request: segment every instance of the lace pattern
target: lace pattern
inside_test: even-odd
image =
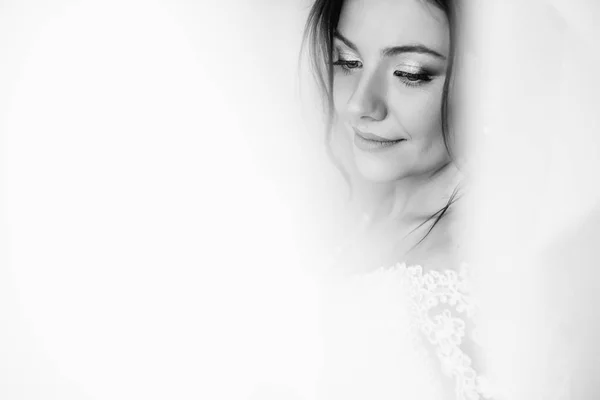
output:
[[[334,285],[327,288],[333,299],[333,309],[326,319],[337,329],[331,332],[333,339],[331,346],[339,350],[334,355],[334,375],[342,377],[337,381],[330,382],[344,393],[326,398],[331,399],[402,398],[472,400],[488,400],[497,397],[497,393],[473,363],[470,353],[472,345],[479,345],[476,336],[477,305],[470,293],[468,269],[465,264],[458,270],[426,271],[420,266],[408,266],[402,262],[392,266],[382,267],[368,273],[346,274],[339,270],[347,279],[340,279],[337,273],[332,276]],[[380,388],[382,394],[374,397],[373,388]],[[349,384],[348,376],[360,377]],[[364,365],[371,366],[361,370]]]
[[[404,264],[399,264],[395,267],[406,274],[408,283],[412,309],[418,329],[433,347],[445,375],[454,378],[455,398],[459,400],[478,400],[491,398],[491,389],[488,381],[476,372],[472,365],[472,359],[462,348],[463,343],[467,337],[476,342],[475,330],[473,326],[477,308],[475,303],[469,294],[468,270],[466,265],[462,265],[459,271],[447,270],[443,272],[435,271],[424,272],[421,266],[412,266],[408,267]]]

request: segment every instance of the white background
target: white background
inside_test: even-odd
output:
[[[316,373],[318,354],[314,289],[304,255],[307,236],[320,206],[314,202],[319,184],[312,171],[324,171],[325,156],[319,135],[300,106],[299,49],[307,4],[280,1],[226,2],[106,0],[100,1],[19,1],[3,1],[0,10],[0,124],[2,135],[2,248],[0,274],[0,393],[1,399],[221,399],[305,396],[298,386],[309,387]]]

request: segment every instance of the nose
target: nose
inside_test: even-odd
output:
[[[354,122],[358,123],[368,121],[380,121],[386,118],[387,114],[387,107],[385,101],[386,94],[385,79],[379,76],[375,73],[367,75],[363,73],[358,80],[354,91],[349,99],[346,107],[348,115]]]

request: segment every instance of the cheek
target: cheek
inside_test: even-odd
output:
[[[352,95],[354,90],[355,82],[355,78],[352,76],[345,76],[336,76],[334,79],[333,91],[332,95],[334,104],[334,108],[335,112],[338,117],[343,119],[345,115],[346,106]]]
[[[434,90],[427,90],[411,89],[412,93],[408,93],[398,94],[397,98],[392,100],[389,104],[397,104],[403,106],[395,106],[391,108],[395,118],[414,142],[430,142],[438,140],[442,140],[441,103],[442,94],[441,89],[433,88]]]

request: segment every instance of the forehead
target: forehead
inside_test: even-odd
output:
[[[426,0],[345,0],[338,25],[338,31],[358,46],[359,51],[377,51],[386,47],[410,44],[422,44],[446,55],[449,47],[449,31],[447,19],[444,12]]]

